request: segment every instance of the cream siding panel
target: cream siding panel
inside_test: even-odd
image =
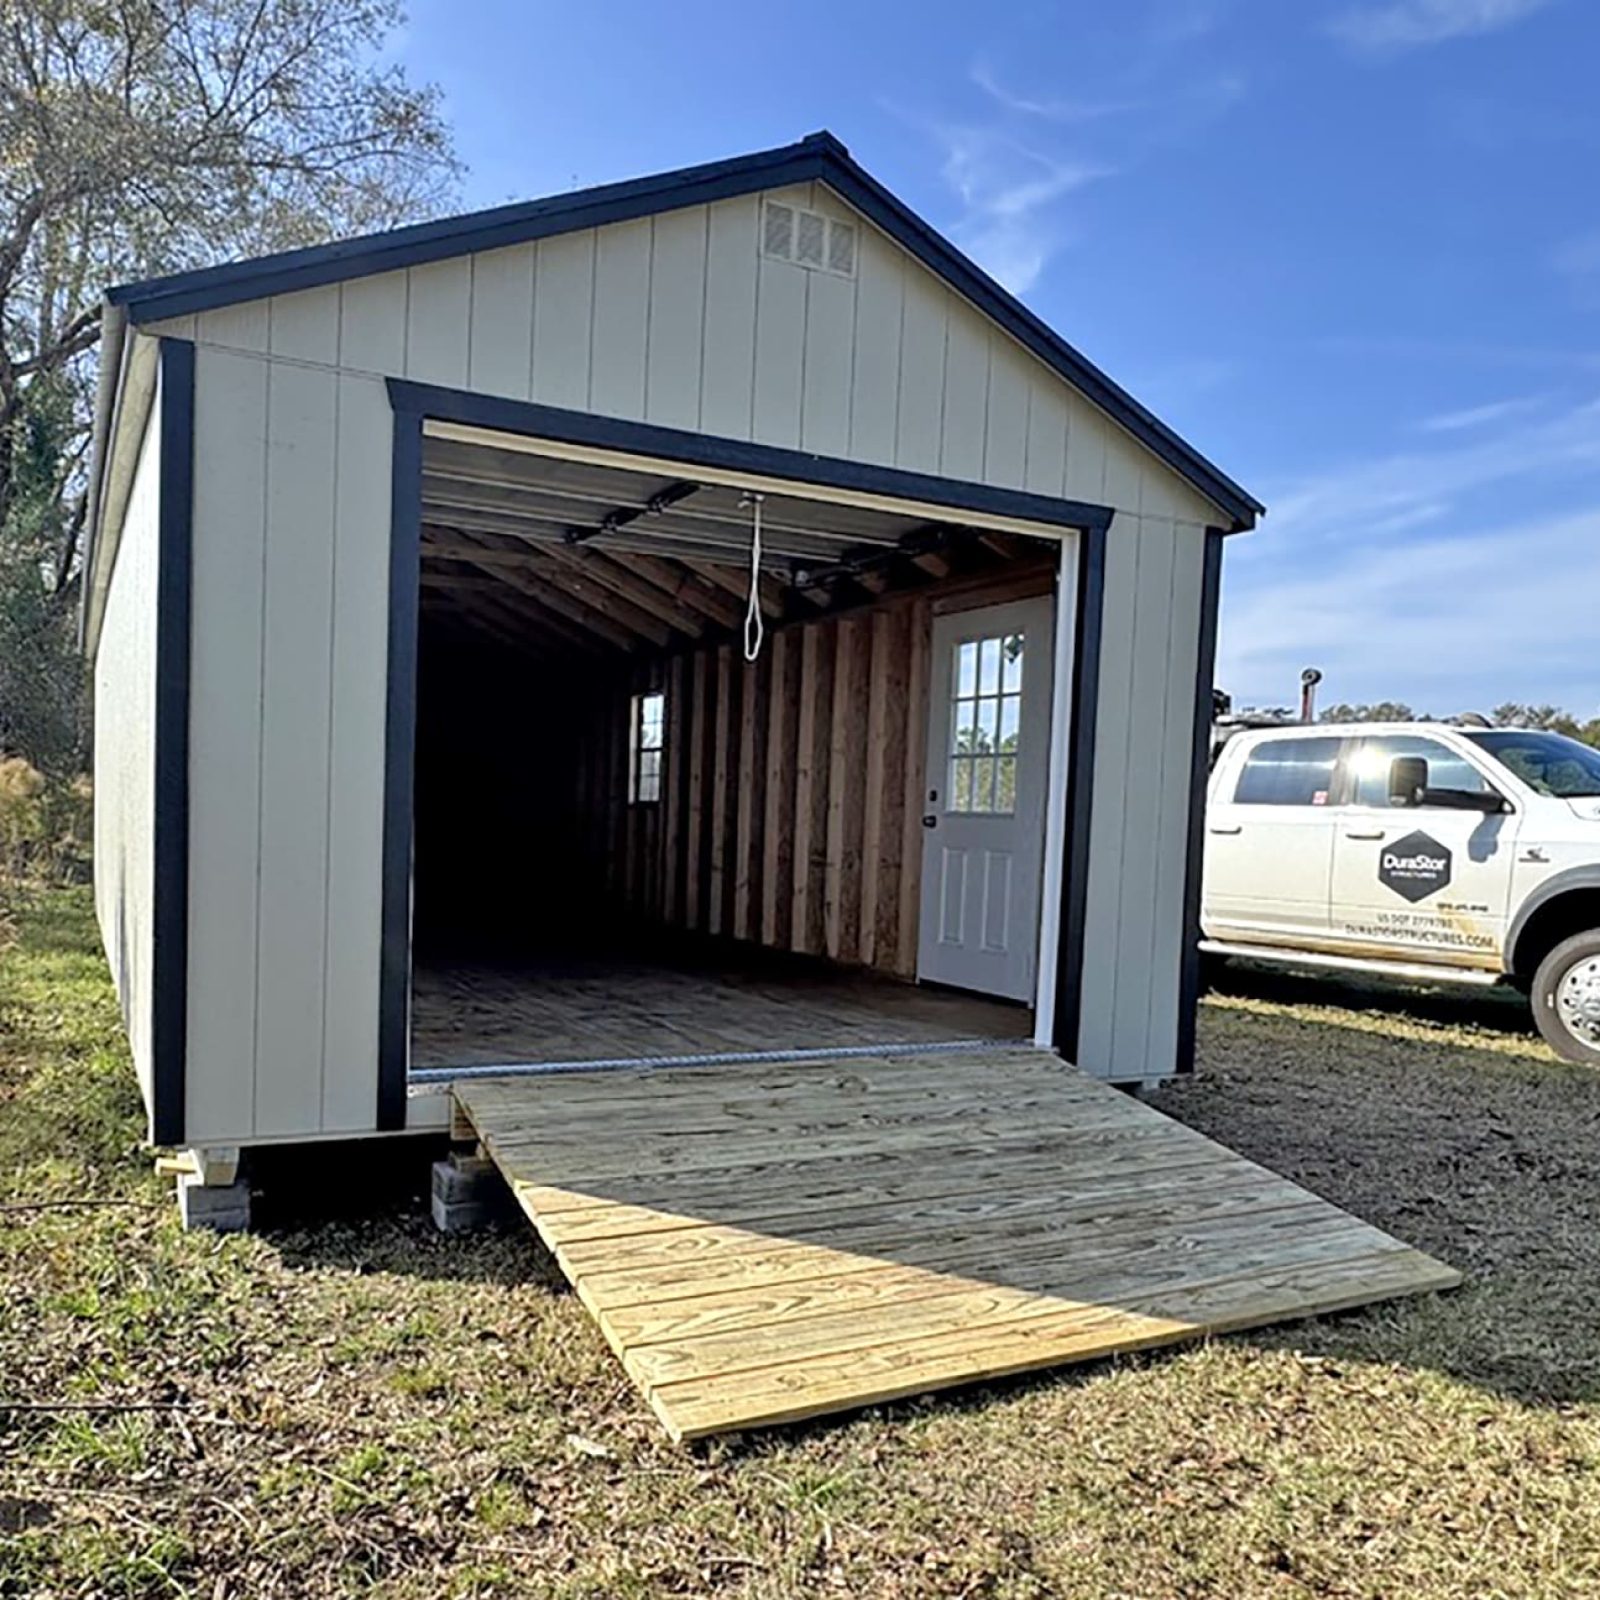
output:
[[[338,459],[335,509],[329,759],[322,1126],[325,1131],[359,1131],[372,1126],[376,1108],[386,702],[392,415],[381,381],[345,375],[338,383]]]
[[[468,375],[473,263],[469,257],[410,268],[408,289],[406,375],[414,381],[454,387],[464,387]]]
[[[858,236],[857,308],[852,373],[850,455],[856,459],[891,466],[896,459],[905,263],[903,253],[880,234],[863,226]]]
[[[126,1026],[135,1070],[147,1109],[152,1103],[152,1044],[154,927],[154,732],[160,496],[160,399],[156,399],[139,452],[105,602],[94,675],[94,894],[98,922]]]
[[[343,368],[397,376],[405,371],[408,289],[408,275],[403,271],[350,280],[341,286],[339,363]]]
[[[1133,657],[1126,728],[1127,757],[1122,788],[1121,851],[1117,883],[1120,905],[1109,996],[1113,1012],[1113,1058],[1119,1071],[1145,1074],[1150,1052],[1150,1010],[1154,986],[1151,966],[1159,842],[1162,832],[1164,796],[1159,784],[1168,694],[1168,653],[1171,630],[1175,535],[1171,523],[1144,519],[1138,523],[1139,555],[1133,631]]]
[[[338,285],[307,290],[273,297],[270,302],[269,350],[274,356],[306,362],[329,364],[335,360],[339,341],[340,293]]]
[[[758,267],[754,394],[751,437],[762,444],[794,449],[799,445],[804,356],[807,270],[787,262],[761,257]]]
[[[595,263],[595,232],[586,231],[540,240],[538,247],[534,314],[532,396],[536,402],[580,410],[588,408],[590,339]]]
[[[813,270],[807,273],[800,444],[805,451],[842,458],[849,452],[852,393],[852,361],[856,324],[856,281]]]
[[[1030,385],[1028,403],[1025,488],[1031,492],[1063,496],[1070,423],[1072,409],[1060,385],[1036,373]]]
[[[935,473],[939,471],[943,415],[944,355],[949,296],[924,269],[908,267],[905,275],[895,465],[906,470]]]
[[[1103,501],[1118,510],[1136,515],[1141,514],[1141,491],[1146,455],[1119,427],[1108,425],[1105,434],[1106,450]]]
[[[1107,539],[1103,621],[1083,973],[1083,1003],[1077,1064],[1097,1076],[1113,1075],[1115,971],[1122,907],[1121,869],[1124,807],[1127,798],[1140,544],[1137,518],[1114,517]]]
[[[1226,523],[1226,514],[1197,493],[1189,484],[1156,458],[1140,449],[1145,463],[1141,487],[1141,509],[1143,514],[1168,517],[1176,521],[1205,526]]]
[[[706,434],[743,440],[750,437],[754,377],[759,200],[753,196],[712,205],[709,216],[700,427]]]
[[[239,351],[260,353],[268,350],[271,301],[256,300],[203,312],[198,315],[196,323],[196,337],[199,342]]]
[[[989,374],[989,331],[987,323],[967,306],[950,296],[943,380],[944,392],[940,470],[944,476],[971,482],[983,482]]]
[[[269,363],[259,358],[201,348],[196,359],[191,662],[190,851],[186,1129],[192,1140],[230,1142],[253,1133],[260,834],[263,618]]]
[[[195,314],[189,313],[139,325],[139,333],[149,337],[168,337],[192,340],[196,339],[198,322]]]
[[[637,420],[644,416],[652,228],[649,219],[617,224],[598,230],[592,327],[590,408],[597,413]]]
[[[525,400],[530,397],[536,252],[532,243],[484,253],[472,258],[472,289],[467,386],[476,391]]]
[[[699,428],[709,217],[707,207],[695,207],[661,214],[654,219],[650,280],[645,418],[653,423],[689,430]]]
[[[1184,894],[1189,828],[1187,799],[1192,757],[1194,703],[1197,684],[1196,660],[1202,617],[1205,540],[1204,527],[1194,523],[1175,524],[1171,619],[1168,631],[1166,703],[1160,743],[1158,792],[1163,798],[1160,829],[1156,844],[1156,872],[1149,968],[1152,978],[1149,1007],[1147,1077],[1164,1076],[1172,1070],[1177,1044],[1181,963],[1186,937]]]
[[[275,362],[269,380],[264,637],[262,684],[259,953],[255,1105],[257,1134],[283,1136],[317,1131],[321,1118],[330,710],[328,695],[337,449],[337,379],[332,372]]]
[[[1029,419],[1029,393],[1031,378],[1030,363],[1009,339],[997,333],[991,337],[982,480],[992,485],[1016,489],[1025,488]]]
[[[1065,498],[1105,504],[1106,439],[1110,424],[1103,414],[1088,404],[1080,402],[1071,406],[1071,423],[1068,435],[1064,491]],[[1136,506],[1116,508],[1131,514],[1137,514]]]

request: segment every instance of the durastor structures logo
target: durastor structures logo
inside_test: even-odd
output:
[[[1416,903],[1447,887],[1451,880],[1452,856],[1449,848],[1419,830],[1380,848],[1379,881],[1409,902]]]

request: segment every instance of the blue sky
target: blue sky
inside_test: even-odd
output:
[[[413,74],[439,83],[469,171],[464,200],[481,206],[761,148],[828,126],[880,178],[1271,508],[1258,533],[1229,541],[1218,679],[1243,704],[1288,702],[1302,665],[1322,666],[1330,700],[1402,699],[1440,714],[1517,698],[1600,712],[1600,177],[1600,7],[1587,0],[1103,0],[764,5],[414,0],[397,53]]]

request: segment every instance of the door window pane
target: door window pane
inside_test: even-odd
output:
[[[1240,775],[1234,797],[1235,804],[1308,806],[1327,805],[1342,741],[1337,736],[1264,741],[1251,752]]]
[[[1011,814],[1016,810],[1016,760],[1020,737],[1020,714],[1025,652],[1024,635],[1017,633],[964,641],[953,647],[950,780],[946,803],[948,812]]]
[[[1470,762],[1438,741],[1421,736],[1393,735],[1365,739],[1355,760],[1353,803],[1361,806],[1390,807],[1389,776],[1391,763],[1398,757],[1420,757],[1428,762],[1428,783],[1430,787],[1479,793],[1488,791],[1489,784]]]

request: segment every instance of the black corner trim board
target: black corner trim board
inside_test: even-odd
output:
[[[162,338],[159,363],[159,488],[154,727],[154,780],[150,1138],[155,1145],[178,1146],[185,1136],[187,1028],[189,848],[190,825],[189,782],[195,354],[192,342]]]
[[[383,876],[381,919],[379,1051],[376,1126],[381,1132],[405,1129],[410,1036],[411,947],[411,894],[418,631],[421,546],[422,415],[397,408],[394,414],[390,557],[384,820],[382,848]]]
[[[1251,527],[1264,507],[1043,322],[856,163],[838,140],[824,131],[790,145],[727,160],[331,244],[115,287],[107,297],[138,324],[486,250],[793,184],[821,181],[1054,370],[1233,519],[1232,532]]]
[[[1204,556],[1200,629],[1198,640],[1189,791],[1188,834],[1185,873],[1176,1070],[1182,1073],[1194,1071],[1200,978],[1201,902],[1206,806],[1210,767],[1210,746],[1224,532],[1218,528],[1207,528]]]
[[[1076,1063],[1080,1044],[1084,950],[1087,922],[1087,899],[1103,622],[1107,534],[1104,527],[1086,529],[1080,537],[1077,582],[1077,613],[1073,647],[1071,710],[1071,743],[1066,801],[1066,853],[1063,872],[1053,1045],[1063,1058]]]
[[[476,393],[389,378],[388,391],[395,413],[538,437],[562,443],[823,486],[827,488],[905,499],[1065,527],[1108,526],[1112,513],[1108,507],[803,452]]]

